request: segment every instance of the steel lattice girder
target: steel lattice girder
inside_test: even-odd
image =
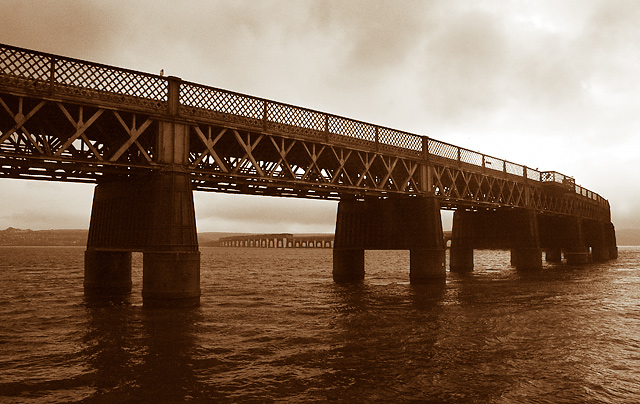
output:
[[[575,196],[555,195],[542,189],[538,183],[526,184],[512,174],[486,170],[467,164],[451,164],[442,159],[426,162],[418,156],[395,155],[392,146],[374,150],[365,142],[333,143],[315,136],[242,130],[231,125],[190,123],[189,169],[193,172],[195,189],[229,192],[339,199],[341,194],[388,196],[395,194],[413,195],[431,192],[440,198],[444,208],[501,206],[530,207],[542,211],[597,218],[601,210],[588,200]],[[0,177],[93,182],[107,175],[124,176],[163,168],[155,160],[160,116],[61,101],[2,94],[0,98]],[[431,179],[423,175],[431,165]]]
[[[7,95],[0,95],[0,150],[2,162],[29,160],[28,165],[19,176],[28,178],[30,173],[37,177],[41,177],[43,168],[53,177],[62,177],[66,179],[79,181],[98,178],[102,175],[101,171],[126,175],[141,169],[152,169],[155,165],[153,158],[156,141],[157,120],[145,115],[56,101],[35,100],[30,98]]]
[[[372,192],[381,194],[392,193],[415,194],[419,192],[421,181],[418,177],[419,173],[419,162],[368,151],[352,149],[311,140],[299,139],[266,133],[258,133],[222,127],[205,126],[192,126],[190,162],[192,170],[198,173],[203,187],[208,183],[220,182],[220,177],[231,176],[237,181],[253,182],[260,179],[270,184],[287,189],[297,188],[308,192],[319,186],[334,192]],[[207,180],[207,174],[213,177]]]

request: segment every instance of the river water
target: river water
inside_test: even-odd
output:
[[[335,285],[331,277],[331,249],[243,249],[201,248],[201,307],[194,309],[143,309],[141,297],[142,255],[134,255],[134,293],[127,302],[85,302],[82,289],[83,247],[0,247],[0,403],[153,403],[300,402],[377,403],[382,402],[485,403],[640,403],[640,247],[621,247],[618,260],[581,267],[546,264],[541,272],[519,273],[510,266],[508,251],[475,251],[475,272],[465,275],[449,273],[445,286],[413,286],[408,283],[409,255],[404,251],[371,251],[366,253],[366,279],[361,285]]]

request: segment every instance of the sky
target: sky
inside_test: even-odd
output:
[[[186,80],[306,107],[427,136],[544,171],[559,171],[610,201],[615,228],[640,228],[640,85],[640,3],[634,0],[454,0],[306,0],[232,0],[148,1],[126,0],[0,0],[4,16],[0,29],[1,43],[157,74],[161,71]],[[197,231],[246,232],[334,232],[337,202],[195,192]],[[93,185],[1,179],[0,229],[11,227],[38,229],[89,227]],[[450,216],[444,215],[444,228],[450,227]]]

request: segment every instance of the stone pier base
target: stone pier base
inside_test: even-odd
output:
[[[562,258],[562,250],[559,248],[547,248],[545,251],[545,260],[548,262],[553,263],[557,263],[561,262]]]
[[[434,249],[414,249],[410,250],[410,282],[413,284],[428,284],[442,281],[443,283],[446,279],[445,256],[445,250],[442,248],[438,248]]]
[[[410,250],[410,282],[419,284],[437,282],[446,278],[445,265],[445,253],[439,203],[436,197],[399,197],[384,199],[373,198],[361,201],[347,198],[340,201],[338,207],[333,257],[333,279],[338,283],[358,281],[364,279],[364,250]]]
[[[333,249],[333,278],[336,283],[349,283],[363,281],[365,274],[364,250]]]
[[[474,265],[473,257],[474,257],[472,248],[460,247],[453,247],[453,245],[450,249],[450,270],[453,272],[472,272]]]
[[[515,248],[511,250],[512,257],[511,259],[513,267],[514,265],[517,270],[524,271],[538,270],[542,269],[542,249],[538,248]]]
[[[95,189],[85,261],[85,295],[127,294],[131,292],[131,251],[143,252],[143,302],[145,306],[157,306],[180,307],[197,305],[200,298],[199,275],[200,265],[190,173],[167,171],[136,178],[114,179],[98,184]]]
[[[565,256],[567,264],[572,265],[583,265],[587,264],[591,262],[591,255],[588,248],[582,247],[584,248],[574,248],[565,250]]]
[[[164,251],[160,252],[145,252],[143,259],[143,289],[142,293],[144,305],[150,307],[183,307],[198,306],[200,297],[200,252],[179,252]]]
[[[131,266],[131,252],[114,251],[86,250],[85,254],[84,277],[84,290],[85,296],[92,297],[119,295],[126,295],[130,294],[132,289]]]

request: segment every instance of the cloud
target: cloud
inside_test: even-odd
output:
[[[421,32],[431,25],[428,10],[434,5],[418,1],[404,1],[401,8],[398,3],[392,0],[374,2],[363,0],[358,1],[328,1],[315,3],[309,16],[313,27],[318,30],[326,37],[334,37],[340,39],[339,46],[343,50],[336,61],[344,68],[356,73],[352,77],[371,71],[383,74],[385,69],[398,69],[418,45]],[[340,57],[345,58],[341,62]]]
[[[70,229],[87,229],[89,225],[93,192],[93,186],[85,184],[49,182],[25,180],[1,180],[0,184],[2,195],[2,210],[0,214],[0,228],[12,227],[36,230],[61,228]]]
[[[620,186],[622,176],[640,164],[640,157],[628,151],[640,148],[640,119],[636,111],[640,101],[640,57],[636,49],[640,39],[640,9],[633,0],[535,1],[405,1],[383,0],[249,1],[194,1],[187,3],[144,0],[135,1],[115,0],[109,2],[6,0],[2,7],[12,12],[0,27],[0,36],[8,43],[154,73],[161,70],[188,80],[295,104],[422,134],[524,164],[563,172],[612,201],[612,210],[627,206],[614,216],[627,223],[637,213],[637,196]],[[315,212],[317,205],[299,207],[296,200],[254,203],[252,198],[233,203],[224,198],[215,200],[217,210],[198,203],[199,224],[203,226],[248,226],[251,219],[259,226],[300,226],[307,222],[282,214],[288,205],[300,217],[324,229],[333,224],[332,214]],[[32,200],[12,209],[27,209]]]
[[[196,193],[194,197],[199,231],[224,231],[230,229],[241,232],[246,231],[276,232],[333,232],[335,225],[337,203],[333,201],[328,201],[271,197],[222,194]]]
[[[123,20],[119,18],[120,11],[112,7],[106,2],[96,2],[65,0],[44,3],[37,0],[5,0],[1,6],[6,13],[0,28],[0,36],[5,43],[44,51],[94,60],[104,61],[104,50],[112,46],[113,33],[123,29]]]

